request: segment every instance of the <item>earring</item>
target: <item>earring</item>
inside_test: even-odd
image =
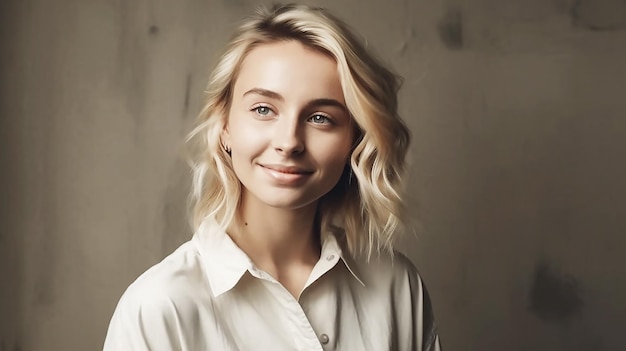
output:
[[[348,185],[351,185],[353,177],[353,170],[351,166],[348,166],[349,170],[348,179]]]
[[[224,151],[229,155],[231,155],[231,148],[225,144],[223,146]]]
[[[350,167],[349,172],[349,184],[353,183],[352,182],[353,175],[353,171],[352,167]]]

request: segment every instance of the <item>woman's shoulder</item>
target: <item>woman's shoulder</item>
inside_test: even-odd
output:
[[[380,279],[396,279],[408,276],[406,275],[420,277],[416,267],[410,259],[404,254],[396,249],[392,251],[382,251],[373,253],[368,256],[364,255],[356,256],[352,260],[361,274],[369,278]]]
[[[381,285],[380,283],[385,281],[391,283],[399,279],[405,279],[408,277],[419,279],[419,274],[413,262],[403,253],[395,248],[388,250],[381,248],[379,250],[373,249],[371,252],[350,250],[345,234],[342,228],[332,227],[332,236],[339,246],[342,253],[342,257],[348,266],[360,279],[378,282],[376,285]]]
[[[205,298],[208,289],[204,287],[203,268],[199,253],[192,241],[182,245],[175,251],[140,275],[125,291],[119,301],[110,322],[104,348],[106,350],[142,350],[153,349],[147,344],[168,346],[171,340],[183,337],[175,326],[182,326],[192,328],[199,305]]]
[[[130,284],[122,296],[120,303],[128,307],[134,306],[139,307],[150,307],[157,308],[162,304],[180,303],[202,292],[202,288],[205,284],[202,263],[199,253],[192,241],[188,241],[158,263],[149,268]]]
[[[371,292],[385,294],[391,292],[395,294],[412,295],[421,295],[424,287],[421,277],[415,265],[403,252],[397,251],[374,253],[368,258],[359,256],[352,258],[352,262],[346,262],[348,266],[362,281],[365,287]]]

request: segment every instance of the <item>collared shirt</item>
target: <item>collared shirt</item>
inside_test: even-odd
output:
[[[370,350],[375,351],[394,350],[439,351],[440,347],[429,298],[420,278],[414,267],[406,257],[397,252],[392,258],[381,253],[368,261],[353,258],[344,251],[333,234],[323,235],[321,255],[300,295],[297,299],[273,277],[256,267],[247,255],[214,222],[205,222],[191,239],[162,261],[151,268],[130,285],[121,298],[110,323],[103,351],[150,351],[311,350]]]

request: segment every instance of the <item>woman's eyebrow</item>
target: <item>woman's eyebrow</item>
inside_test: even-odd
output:
[[[245,96],[251,94],[256,94],[281,101],[284,101],[284,98],[279,94],[275,92],[266,89],[258,88],[252,88],[244,93],[243,96]]]
[[[317,99],[310,101],[307,105],[307,107],[312,108],[310,107],[327,106],[336,107],[341,109],[347,112],[347,108],[344,104],[337,100],[329,98],[319,98],[321,99]]]

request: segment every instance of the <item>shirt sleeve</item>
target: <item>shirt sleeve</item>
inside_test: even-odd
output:
[[[428,292],[422,280],[415,267],[409,260],[405,258],[408,278],[408,292],[406,288],[402,294],[406,306],[411,306],[410,310],[405,313],[399,312],[405,315],[404,322],[411,326],[407,328],[407,332],[413,333],[412,337],[407,337],[412,341],[412,345],[406,349],[417,351],[441,351],[440,343],[432,305]]]
[[[422,351],[441,351],[440,343],[437,328],[434,317],[434,314],[429,294],[420,277],[418,276],[418,281],[421,287],[422,319],[423,340],[422,347]]]

